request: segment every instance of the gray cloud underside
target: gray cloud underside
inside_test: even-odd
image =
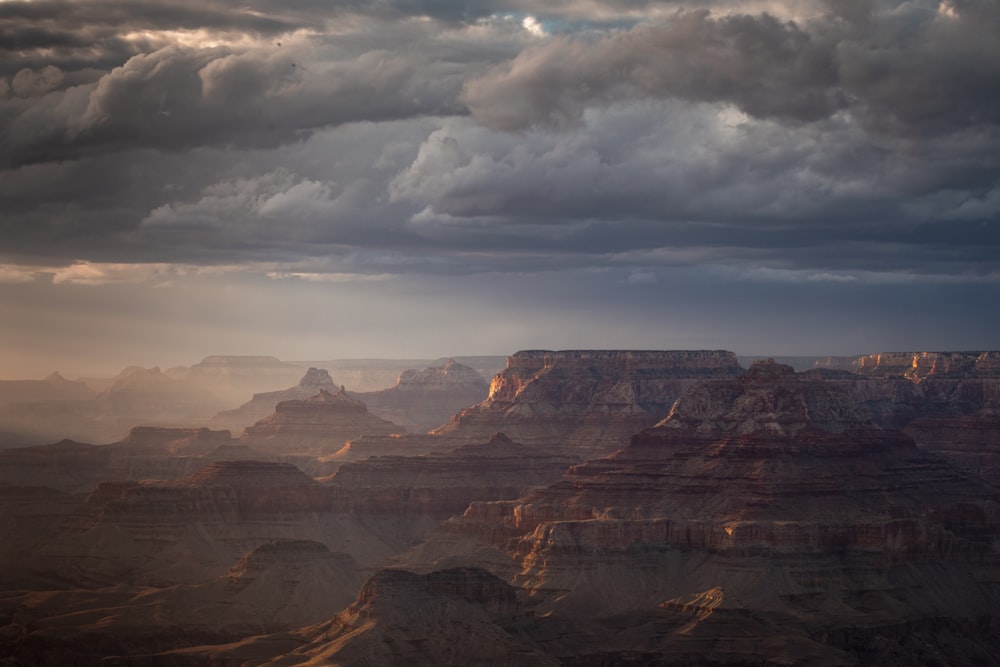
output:
[[[1000,44],[1000,8],[994,2],[906,3],[893,6],[838,0],[795,22],[764,13],[675,12],[673,3],[560,2],[547,6],[545,17],[581,21],[593,15],[580,33],[532,37],[520,25],[524,3],[286,3],[276,12],[257,2],[234,9],[220,3],[0,3],[0,48],[12,53],[0,84],[1,227],[7,259],[192,262],[201,264],[267,262],[326,270],[455,274],[593,267],[655,267],[711,263],[794,271],[873,271],[985,276],[1000,272]],[[167,45],[153,32],[201,29],[230,37],[216,47]],[[656,21],[636,21],[637,11],[662,10]],[[125,30],[152,32],[126,41]],[[625,28],[601,27],[618,16]]]

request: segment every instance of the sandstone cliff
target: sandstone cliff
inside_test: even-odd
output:
[[[903,433],[879,428],[868,409],[841,386],[767,362],[755,364],[743,378],[709,380],[680,399],[662,423],[638,434],[617,454],[573,467],[562,480],[511,502],[477,503],[401,561],[416,569],[476,563],[532,592],[542,610],[578,633],[576,651],[589,652],[599,660],[689,661],[693,664],[763,664],[766,660],[854,665],[862,653],[871,651],[864,661],[902,654],[905,662],[922,662],[908,637],[932,644],[955,634],[976,638],[963,647],[954,647],[950,661],[968,660],[970,654],[1000,657],[1000,644],[982,640],[976,628],[997,627],[1000,519],[998,490],[959,473],[941,459],[921,451]],[[641,649],[625,640],[595,641],[585,630],[595,618],[615,616],[640,631]]]
[[[506,433],[516,441],[531,445],[559,448],[583,458],[609,453],[627,443],[628,437],[665,417],[674,401],[685,390],[706,378],[739,376],[743,371],[732,352],[719,351],[523,351],[510,356],[506,369],[493,379],[487,399],[478,405],[464,410],[433,433],[476,441],[498,431]]]

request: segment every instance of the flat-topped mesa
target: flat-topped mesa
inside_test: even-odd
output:
[[[869,354],[857,358],[852,364],[854,372],[865,375],[884,376],[903,376],[915,381],[931,377],[940,378],[957,378],[980,377],[1000,378],[1000,351],[975,352],[904,352]]]
[[[480,441],[498,430],[507,433],[516,441],[537,446],[563,447],[583,458],[609,453],[624,445],[630,435],[654,424],[667,415],[672,404],[687,389],[706,378],[739,377],[743,372],[734,353],[725,351],[668,351],[575,350],[571,351],[521,351],[510,357],[506,369],[493,379],[488,398],[479,405],[462,410],[451,421],[433,432]]]
[[[405,432],[401,427],[369,413],[364,403],[347,395],[342,386],[339,392],[334,393],[321,389],[316,395],[309,398],[284,401],[277,405],[273,414],[246,429],[243,439],[255,448],[277,450],[285,452],[307,452],[319,454],[330,454],[340,449],[348,441],[359,437],[364,434],[389,434]]]

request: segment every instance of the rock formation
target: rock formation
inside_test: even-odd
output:
[[[336,388],[327,370],[310,367],[296,386],[281,390],[254,394],[251,400],[243,404],[238,409],[223,411],[213,417],[211,423],[214,427],[228,429],[240,434],[244,428],[272,414],[278,404],[284,401],[310,398],[320,391],[335,392]]]
[[[542,611],[579,634],[573,652],[558,655],[568,661],[589,652],[607,665],[630,658],[649,665],[672,660],[691,664],[852,663],[893,660],[898,664],[924,663],[918,644],[936,645],[946,662],[1000,658],[1000,643],[982,636],[983,628],[1000,626],[1000,552],[1000,491],[951,469],[942,459],[920,451],[904,433],[878,428],[869,411],[841,387],[766,361],[755,364],[743,378],[707,381],[681,398],[663,422],[638,434],[615,455],[573,467],[562,480],[511,502],[477,503],[401,561],[415,568],[477,563],[532,592]],[[615,616],[626,630],[617,638],[593,639],[593,619]],[[964,645],[941,646],[957,634],[967,638]]]
[[[519,600],[516,590],[489,573],[476,568],[457,568],[423,575],[397,570],[382,570],[365,584],[354,603],[327,621],[295,632],[250,639],[237,645],[199,648],[191,651],[166,653],[156,657],[165,664],[352,665],[356,667],[379,667],[383,665],[448,666],[554,667],[560,663],[548,656],[524,637],[521,624],[530,618],[530,610]]]
[[[315,395],[307,399],[283,401],[276,406],[273,414],[245,430],[243,440],[252,447],[266,452],[305,453],[316,455],[331,454],[342,448],[347,442],[364,434],[391,434],[405,432],[401,427],[370,414],[364,403],[348,396],[343,387],[336,394],[322,389]]]
[[[706,378],[739,376],[743,371],[732,352],[719,351],[523,351],[510,356],[506,369],[493,379],[487,399],[479,405],[463,410],[433,433],[479,442],[500,430],[523,444],[561,448],[582,458],[609,453],[624,445],[632,434],[652,425],[667,415],[673,402],[685,390]]]
[[[864,355],[850,362],[851,373],[821,371],[828,380],[847,386],[866,405],[872,409],[875,420],[883,426],[902,429],[915,440],[918,446],[941,454],[966,471],[979,475],[995,484],[1000,484],[1000,358],[1000,352],[919,352]]]
[[[471,501],[514,499],[534,488],[545,485],[557,479],[576,459],[567,456],[540,452],[536,449],[515,443],[502,434],[495,434],[488,442],[424,456],[380,456],[342,465],[337,472],[325,481],[335,493],[334,503],[338,510],[361,514],[388,515],[408,517],[431,517],[440,520],[463,512]]]
[[[425,432],[446,422],[461,409],[480,403],[488,396],[489,384],[470,367],[449,359],[442,365],[419,370],[407,370],[401,373],[394,387],[380,391],[352,394],[365,403],[371,411],[381,417],[403,426],[414,433]]]

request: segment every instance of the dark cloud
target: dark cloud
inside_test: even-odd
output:
[[[628,98],[678,98],[702,102],[728,103],[755,117],[811,123],[845,111],[855,115],[872,131],[910,136],[937,134],[1000,123],[1000,89],[993,84],[1000,79],[1000,43],[995,38],[1000,16],[1000,4],[980,2],[960,2],[930,6],[905,3],[870,20],[870,7],[863,3],[837,2],[829,15],[799,23],[779,20],[769,14],[714,16],[705,10],[680,12],[661,25],[642,25],[593,40],[565,36],[527,50],[487,75],[468,82],[463,97],[477,119],[495,128],[517,130],[539,125],[563,127],[579,121],[587,107]]]
[[[237,52],[225,49],[196,49],[169,47],[134,57],[94,83],[52,92],[27,101],[15,98],[0,102],[5,121],[2,142],[9,165],[75,158],[89,153],[141,148],[181,151],[204,145],[231,146],[237,148],[271,147],[298,140],[309,130],[358,121],[380,121],[430,114],[454,113],[460,110],[453,101],[461,82],[455,66],[444,62],[429,62],[381,50],[318,65],[307,44],[298,49]]]
[[[994,5],[972,2],[880,4],[831,0],[796,22],[765,13],[674,11],[674,3],[556,2],[542,16],[592,17],[577,36],[543,34],[546,22],[523,24],[528,8],[517,3],[290,3],[277,10],[264,5],[168,4],[72,3],[61,16],[49,3],[0,3],[7,19],[97,38],[93,62],[109,57],[101,37],[113,24],[150,33],[127,43],[139,51],[106,70],[48,64],[14,69],[0,90],[0,147],[8,168],[0,173],[6,255],[71,260],[267,265],[269,270],[452,275],[542,269],[620,268],[625,284],[648,285],[665,266],[727,265],[850,279],[849,272],[987,276],[997,270],[1000,163],[994,80],[999,58],[974,58],[974,52],[993,54]],[[219,45],[171,44],[166,29],[205,30]],[[634,24],[627,17],[645,12],[665,17]],[[606,28],[617,17],[626,28]]]

